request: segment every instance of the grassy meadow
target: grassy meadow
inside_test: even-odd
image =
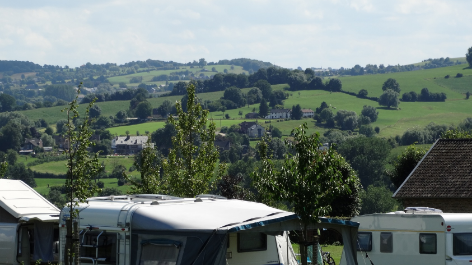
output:
[[[384,74],[340,77],[344,90],[357,93],[360,89],[366,89],[369,96],[380,96],[382,92],[381,88],[384,81],[390,78],[395,78],[400,85],[402,93],[412,91],[419,93],[426,86],[430,92],[444,92],[447,96],[446,102],[401,102],[398,109],[389,109],[379,106],[377,102],[366,99],[362,99],[342,93],[331,93],[327,91],[317,90],[287,92],[291,95],[285,102],[285,107],[290,108],[294,105],[299,104],[304,108],[316,109],[324,101],[331,105],[333,112],[341,109],[355,111],[360,115],[363,105],[370,105],[378,108],[379,114],[378,120],[371,125],[380,127],[380,137],[388,137],[403,134],[407,129],[417,126],[423,127],[431,122],[442,124],[457,125],[466,118],[472,115],[470,111],[471,101],[465,99],[465,92],[472,89],[472,69],[466,68],[466,65],[456,65],[456,66],[416,71]],[[244,120],[244,115],[254,110],[258,111],[259,103],[231,110],[211,112],[210,116],[215,122],[218,128],[238,123]],[[55,124],[58,120],[66,118],[65,113],[61,112],[62,107],[52,107],[25,111],[21,111],[32,120],[43,118],[50,124]],[[163,122],[154,122],[118,127],[108,129],[114,134],[123,135],[127,131],[134,135],[138,130],[141,134],[147,131],[153,131],[163,126]],[[288,135],[292,129],[302,122],[308,122],[310,132],[325,132],[324,128],[315,127],[314,122],[310,119],[304,119],[300,121],[287,121],[279,123],[272,121],[271,125],[280,128],[284,135]],[[103,116],[114,116],[119,110],[125,110],[129,108],[129,101],[96,102],[101,109]],[[173,102],[180,100],[182,96],[152,98],[148,100],[155,109],[165,100]],[[223,91],[197,94],[202,100],[217,100],[223,96]],[[287,84],[273,85],[273,90],[281,90],[289,86]],[[464,77],[455,79],[456,73],[462,73]],[[230,120],[223,120],[224,114],[230,115]],[[148,74],[151,78],[158,73],[152,71]],[[225,67],[229,66],[214,66],[219,71]],[[250,88],[244,88],[242,93],[247,93]],[[450,79],[444,79],[445,75],[451,75]],[[196,71],[201,68],[192,68]],[[235,67],[235,71],[241,68]],[[81,105],[82,110],[85,105]],[[241,110],[242,115],[238,115]]]
[[[146,72],[142,72],[128,75],[109,77],[108,79],[111,84],[117,84],[121,82],[128,84],[133,77],[142,77],[142,83],[150,84],[154,83],[159,84],[165,83],[165,81],[157,82],[153,82],[151,81],[154,76],[166,75],[170,75],[171,73],[185,71],[187,70],[195,74],[199,73],[203,73],[206,75],[213,75],[219,72],[224,72],[225,69],[227,69],[228,73],[233,73],[237,74],[244,73],[248,74],[248,71],[243,70],[241,66],[234,66],[234,70],[231,70],[231,65],[208,65],[203,68],[196,67],[192,68],[188,66],[181,67],[180,69],[166,70],[158,70]],[[217,72],[212,72],[211,69],[214,67]],[[202,69],[206,69],[209,71],[201,72]],[[183,81],[189,81],[187,80],[180,80]],[[179,82],[177,81],[170,81],[173,82]]]

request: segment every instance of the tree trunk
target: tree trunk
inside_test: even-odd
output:
[[[74,262],[75,265],[80,265],[80,259],[79,261],[80,253],[80,245],[78,229],[78,222],[74,222],[73,225],[74,230],[73,234],[73,238]]]
[[[319,239],[318,235],[314,235],[313,243],[313,257],[311,257],[312,261],[312,264],[317,265],[318,265],[318,249]],[[321,263],[320,265],[322,265]]]
[[[71,256],[70,254],[72,247],[72,225],[72,221],[70,217],[67,221],[66,219],[66,227],[67,231],[66,238],[66,242],[64,251],[63,255],[64,259],[64,264],[67,265],[72,265],[70,257]]]

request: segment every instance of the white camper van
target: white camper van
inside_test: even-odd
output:
[[[58,262],[59,215],[60,210],[48,201],[22,181],[18,180],[0,179],[0,264],[3,265],[25,264],[23,265],[35,264],[36,261],[41,260],[45,262]]]
[[[222,197],[211,195],[194,198],[179,198],[162,195],[126,195],[122,196],[97,197],[88,199],[88,203],[80,204],[78,221],[81,249],[80,258],[82,264],[115,264],[123,265],[138,264],[142,265],[153,264],[246,264],[278,264],[293,265],[298,264],[287,236],[281,224],[285,221],[299,219],[295,214],[270,207],[263,204],[238,200],[227,200]],[[69,216],[69,210],[66,206],[61,213],[60,235],[61,249],[65,248],[66,220]],[[64,257],[61,250],[61,262]]]
[[[360,264],[369,264],[371,260],[375,265],[405,264],[418,265],[423,264],[427,265],[443,264],[450,265],[471,264],[472,260],[472,214],[454,213],[443,213],[435,209],[423,207],[415,207],[392,213],[380,214],[372,214],[354,217],[350,220],[360,223],[358,235],[357,254],[357,259]]]

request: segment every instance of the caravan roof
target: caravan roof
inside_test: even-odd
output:
[[[28,185],[20,180],[0,179],[0,206],[14,217],[26,221],[35,218],[45,221],[50,220],[57,220],[60,212],[58,208],[43,197]]]

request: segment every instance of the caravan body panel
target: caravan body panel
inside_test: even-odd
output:
[[[468,265],[472,259],[472,228],[472,214],[432,213],[400,213],[379,214],[373,214],[354,217],[351,221],[360,222],[358,240],[358,252],[357,258],[360,263],[364,262],[369,263],[369,258],[375,264],[383,264],[387,265],[394,264],[426,264],[430,265],[459,264],[466,261]],[[458,254],[454,255],[454,242],[453,237],[464,234],[471,236],[464,237],[471,242],[466,242],[470,247],[471,254]],[[458,244],[456,239],[456,249]]]

